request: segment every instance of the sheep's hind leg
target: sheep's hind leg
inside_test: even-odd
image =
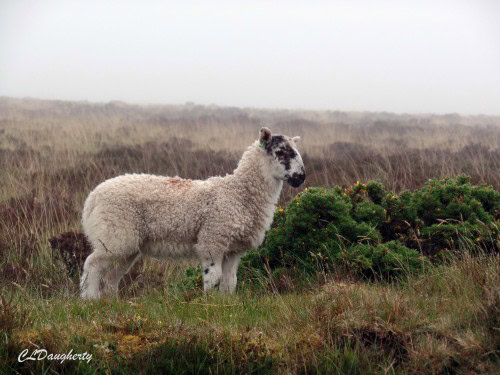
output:
[[[108,268],[111,262],[110,257],[105,254],[93,252],[87,258],[84,264],[83,272],[80,281],[81,297],[85,299],[97,299],[101,297],[101,286],[103,274]]]
[[[102,294],[105,295],[116,296],[118,292],[119,283],[122,278],[132,267],[139,258],[141,253],[137,252],[124,257],[116,259],[112,261],[110,269],[106,273],[103,278],[102,288]]]
[[[81,297],[85,299],[97,299],[104,296],[116,296],[118,292],[118,286],[121,279],[126,272],[128,272],[135,262],[139,257],[139,252],[123,256],[118,256],[106,253],[95,252],[89,255],[85,262],[83,271],[80,282]]]
[[[226,293],[234,293],[237,283],[237,273],[238,267],[241,257],[241,256],[236,254],[232,254],[224,258],[222,265],[222,277],[221,282],[219,288],[220,291]]]

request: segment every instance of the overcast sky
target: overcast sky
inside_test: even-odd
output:
[[[500,0],[371,1],[113,1],[0,0],[0,96],[99,101],[121,100],[133,103],[183,103],[189,101],[198,103],[239,106],[319,109],[478,114],[500,114]]]

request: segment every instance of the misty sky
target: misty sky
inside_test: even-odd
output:
[[[133,103],[181,104],[188,101],[199,103],[237,106],[405,112],[417,113],[422,112],[500,115],[500,0],[403,1],[164,1],[52,1],[0,0],[0,96],[97,101],[121,100]]]

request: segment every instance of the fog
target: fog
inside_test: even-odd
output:
[[[0,0],[0,96],[100,101],[120,100],[135,103],[166,103],[177,104],[187,102],[247,107],[382,111],[420,113],[500,114],[500,1],[280,1],[52,1]]]

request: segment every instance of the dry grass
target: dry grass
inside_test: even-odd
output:
[[[335,281],[294,294],[244,292],[233,297],[188,295],[170,290],[167,285],[183,276],[183,268],[150,260],[138,264],[122,285],[124,299],[87,304],[75,298],[80,261],[88,249],[78,239],[80,209],[88,192],[104,179],[127,172],[143,172],[202,179],[231,172],[261,126],[269,126],[274,132],[303,136],[302,152],[308,176],[305,186],[351,185],[354,181],[376,179],[395,191],[419,187],[429,178],[469,174],[475,183],[488,183],[500,190],[500,119],[491,117],[419,116],[366,113],[288,111],[206,107],[192,105],[139,107],[120,103],[99,104],[0,99],[0,290],[3,296],[0,306],[0,323],[8,338],[1,348],[4,358],[17,358],[17,349],[31,343],[59,352],[69,348],[92,349],[98,360],[94,367],[54,367],[49,371],[92,373],[96,368],[138,371],[137,363],[153,359],[163,371],[173,371],[171,358],[182,358],[204,370],[242,373],[250,369],[283,373],[491,373],[498,364],[500,299],[498,288],[500,269],[497,258],[463,259],[449,266],[435,269],[421,279],[412,279],[404,286],[384,285]],[[27,373],[49,370],[40,363],[17,369]],[[282,192],[281,205],[300,190],[287,188]],[[0,371],[17,364],[5,360]],[[76,257],[73,264],[63,254]]]

